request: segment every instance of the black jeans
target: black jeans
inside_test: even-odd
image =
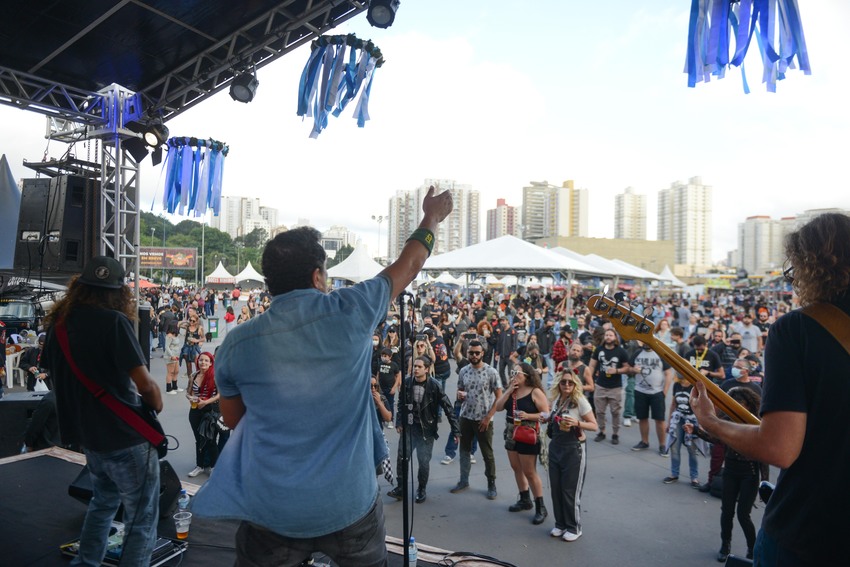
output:
[[[209,467],[214,467],[217,461],[219,454],[219,443],[223,448],[223,443],[220,439],[213,441],[202,438],[199,431],[200,425],[206,414],[213,411],[215,404],[211,404],[202,408],[190,409],[189,414],[189,422],[195,438],[196,444],[196,466],[204,468]],[[221,431],[218,435],[221,436]],[[229,431],[227,435],[229,438]]]
[[[758,490],[759,476],[750,472],[742,474],[727,470],[724,470],[722,478],[723,482],[721,509],[721,541],[731,541],[733,522],[733,516],[737,515],[738,520],[745,536],[748,549],[753,549],[756,539],[756,530],[750,516]]]

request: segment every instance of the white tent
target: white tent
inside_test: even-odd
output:
[[[249,261],[245,267],[235,278],[236,283],[241,285],[245,282],[256,282],[264,286],[265,284],[265,278],[254,269],[250,261]]]
[[[347,280],[357,283],[370,279],[380,273],[384,268],[369,256],[366,246],[360,246],[354,250],[346,259],[328,270],[328,278]]]
[[[680,280],[673,274],[668,265],[665,266],[660,275],[660,279],[667,281],[669,281],[672,286],[677,287],[686,287],[686,284]]]
[[[208,276],[205,279],[206,284],[219,285],[234,285],[236,282],[236,278],[228,272],[220,261],[215,270]]]
[[[433,282],[438,283],[456,286],[461,286],[465,284],[465,281],[462,279],[453,277],[449,272],[442,272],[439,276],[433,279]]]
[[[549,274],[562,272],[584,275],[609,275],[579,260],[569,258],[509,235],[431,257],[426,261],[423,269],[430,271],[446,271],[481,274],[516,275]]]
[[[650,271],[630,263],[615,258],[611,261],[633,271],[639,275],[641,279],[648,280],[658,280],[662,279],[659,275],[654,273]]]

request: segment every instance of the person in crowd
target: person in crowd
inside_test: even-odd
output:
[[[407,370],[406,375],[412,375],[412,364],[416,357],[423,356],[428,356],[429,360],[434,360],[435,354],[427,338],[423,333],[422,337],[415,340],[411,354],[408,358]],[[429,365],[429,375],[433,376],[433,365]]]
[[[190,307],[188,314],[187,320],[180,323],[180,326],[183,330],[184,343],[181,349],[180,360],[185,363],[187,374],[190,380],[195,372],[194,366],[201,351],[201,345],[206,342],[204,329],[200,322],[198,312]]]
[[[691,348],[685,339],[685,331],[680,327],[673,327],[670,331],[670,336],[673,343],[671,347],[680,357],[685,358]]]
[[[400,369],[402,366],[402,361],[403,351],[399,335],[397,326],[389,326],[387,329],[387,335],[383,341],[383,347],[390,349],[392,362],[393,360]]]
[[[760,328],[753,324],[753,316],[749,313],[745,313],[739,323],[736,323],[730,326],[740,337],[741,346],[748,349],[752,352],[759,353],[763,352],[762,332]]]
[[[229,432],[219,431],[217,425],[213,427],[206,427],[207,431],[212,432],[213,436],[203,435],[202,424],[205,420],[211,420],[216,423],[221,413],[219,403],[220,395],[216,386],[214,364],[215,359],[213,353],[203,352],[198,356],[197,363],[198,370],[193,374],[189,389],[186,395],[190,402],[189,422],[195,438],[196,450],[196,467],[187,475],[192,478],[202,473],[210,474],[227,439]]]
[[[224,320],[225,324],[225,330],[226,334],[230,332],[236,325],[236,317],[232,306],[228,305],[225,310]]]
[[[53,382],[48,369],[42,360],[43,356],[43,351],[46,337],[42,334],[38,339],[38,348],[30,348],[23,351],[17,366],[26,372],[26,385],[27,391],[34,391],[39,380],[49,390],[53,390]]]
[[[451,353],[453,349],[456,336],[456,327],[448,311],[443,311],[440,316],[439,322],[440,331],[448,352]]]
[[[385,420],[389,427],[393,427],[392,419],[394,414],[395,400],[396,393],[401,385],[402,378],[400,369],[396,363],[392,360],[392,352],[388,347],[383,347],[381,351],[381,359],[377,371],[374,375],[378,382],[382,394],[388,401],[391,414],[390,419]]]
[[[509,370],[511,363],[511,358],[517,350],[517,331],[510,325],[508,317],[503,315],[499,319],[499,325],[496,331],[495,361],[498,365],[498,372],[502,385],[502,389],[506,388],[508,381],[507,371]]]
[[[666,446],[671,456],[671,474],[663,479],[664,484],[670,484],[678,481],[680,472],[681,456],[681,448],[684,444],[688,453],[688,461],[691,486],[696,489],[700,489],[697,455],[697,439],[694,434],[686,433],[685,424],[697,426],[697,419],[691,407],[690,396],[694,385],[682,378],[674,380]]]
[[[567,361],[569,357],[568,353],[571,342],[569,334],[566,329],[561,329],[558,338],[553,345],[552,350],[552,357],[555,367],[556,372],[560,366]]]
[[[548,368],[545,359],[541,353],[539,347],[536,342],[531,342],[526,348],[522,361],[531,365],[538,373],[541,377],[548,376]]]
[[[179,366],[182,348],[185,341],[178,324],[176,320],[171,320],[166,331],[166,339],[163,353],[163,357],[166,363],[166,393],[174,395],[184,391],[178,384]]]
[[[579,341],[575,341],[570,346],[568,352],[568,359],[562,367],[571,370],[579,379],[582,385],[582,393],[590,404],[593,411],[595,412],[593,397],[595,386],[590,368],[582,360],[584,350],[583,346]]]
[[[655,338],[664,344],[672,348],[674,347],[674,343],[671,336],[670,331],[671,329],[669,321],[665,318],[659,321],[657,326],[655,330]]]
[[[631,450],[638,451],[649,449],[649,423],[650,415],[655,424],[655,429],[658,441],[658,454],[665,457],[668,455],[665,442],[665,430],[666,418],[665,414],[666,396],[672,382],[672,370],[668,363],[664,360],[646,344],[641,341],[637,341],[640,349],[635,352],[630,360],[628,374],[635,376],[635,411],[638,421],[641,439]]]
[[[713,382],[718,385],[725,380],[725,372],[722,365],[720,357],[717,353],[707,348],[707,340],[701,335],[695,335],[692,342],[693,347],[684,357],[688,362],[702,374]]]
[[[469,343],[472,339],[481,342],[481,338],[474,331],[470,331],[458,337],[453,354],[456,362],[456,370],[459,376],[461,370],[470,363],[468,356]],[[449,436],[446,443],[445,450],[445,455],[441,461],[441,464],[446,465],[451,464],[457,456],[458,444],[458,437],[454,436]],[[475,456],[478,447],[477,442],[477,438],[473,438],[470,457],[471,464],[477,464]],[[454,414],[458,421],[460,417],[461,401],[455,398],[454,407]]]
[[[429,368],[432,364],[428,356],[419,356],[413,361],[413,378],[407,378],[402,386],[408,397],[408,403],[412,403],[413,425],[407,425],[410,429],[410,444],[406,455],[402,450],[402,443],[399,442],[397,467],[400,483],[388,495],[399,500],[403,497],[402,485],[405,481],[407,471],[404,462],[412,457],[412,451],[415,449],[418,461],[417,488],[415,498],[416,504],[426,501],[431,458],[435,439],[439,439],[437,407],[441,405],[449,420],[452,435],[457,436],[459,431],[450,400],[443,392],[439,383],[435,378],[429,377]],[[401,419],[402,410],[396,418],[396,429],[400,435],[404,434],[405,423]]]
[[[549,446],[549,464],[548,468],[555,526],[550,532],[550,536],[561,538],[568,542],[576,541],[582,534],[580,502],[586,473],[586,438],[585,431],[596,431],[597,427],[596,419],[588,401],[584,398],[580,379],[567,367],[557,373],[557,378],[549,396],[552,403],[550,414],[541,416],[541,421],[548,423],[547,434],[551,439]]]
[[[598,433],[594,441],[600,442],[606,439],[606,412],[610,407],[613,434],[610,442],[615,445],[619,443],[619,432],[622,407],[623,391],[622,373],[628,369],[628,353],[620,345],[619,337],[613,329],[606,329],[603,335],[602,344],[594,353],[589,365],[595,385],[594,398],[598,423]]]
[[[86,457],[93,493],[81,531],[77,564],[99,566],[106,554],[110,526],[119,507],[123,505],[123,519],[126,529],[122,548],[121,563],[125,565],[149,565],[157,535],[160,489],[160,469],[157,451],[146,439],[92,394],[72,371],[59,343],[57,328],[61,325],[67,333],[68,348],[79,370],[95,383],[110,390],[115,399],[141,411],[142,401],[158,413],[163,409],[160,389],[147,370],[145,357],[131,321],[136,317],[136,305],[130,288],[124,284],[125,272],[118,260],[98,255],[86,264],[81,275],[71,278],[64,296],[55,304],[45,320],[48,332],[43,355],[55,381],[57,415],[63,445],[82,446]]]
[[[746,555],[747,559],[753,559],[753,551],[756,539],[756,530],[750,515],[754,505],[760,480],[769,480],[769,467],[742,455],[730,447],[723,445],[725,451],[723,466],[723,485],[721,495],[721,546],[716,558],[720,562],[725,562],[731,551],[733,520],[736,515],[744,533],[747,547]],[[757,414],[761,399],[760,394],[750,389],[742,387],[732,387],[727,393],[736,401],[753,414]],[[685,424],[686,433],[694,433],[710,442],[716,441],[701,429],[690,424]]]
[[[24,452],[30,452],[56,446],[62,446],[56,410],[55,390],[49,390],[42,398],[37,405],[28,423],[24,436]]]
[[[243,305],[240,310],[240,314],[237,319],[237,325],[241,324],[251,319],[252,317],[251,311],[247,305]]]
[[[727,392],[733,388],[738,387],[749,389],[758,395],[760,400],[762,393],[762,387],[756,382],[751,380],[751,375],[755,370],[758,363],[758,358],[754,356],[744,358],[740,358],[735,361],[732,368],[732,378],[724,382],[719,386],[722,390]]]
[[[737,333],[732,333],[727,340],[722,340],[710,349],[717,353],[724,371],[724,380],[732,379],[732,369],[733,363],[737,360],[742,349],[741,344],[741,335]]]
[[[451,493],[459,493],[469,488],[470,459],[473,437],[477,438],[485,464],[485,475],[488,481],[487,499],[493,500],[497,497],[495,460],[492,447],[493,431],[492,419],[496,411],[495,403],[502,395],[501,381],[496,370],[491,366],[483,362],[484,348],[480,341],[470,340],[467,353],[470,363],[462,368],[458,378],[457,398],[462,402],[460,413],[460,479],[456,486],[451,489]]]
[[[238,427],[210,477],[194,498],[193,513],[203,516],[241,520],[236,536],[236,561],[241,565],[268,564],[270,557],[287,557],[291,566],[307,560],[314,551],[322,551],[338,564],[377,567],[387,563],[383,510],[374,469],[388,455],[367,383],[370,379],[369,343],[372,332],[386,315],[391,298],[397,297],[421,270],[434,245],[438,226],[453,210],[450,191],[438,194],[432,186],[424,196],[422,221],[405,244],[397,260],[373,278],[350,287],[327,292],[326,254],[320,244],[321,234],[311,227],[301,227],[280,233],[267,243],[262,256],[262,271],[273,300],[268,313],[235,328],[219,348],[216,382],[222,396],[221,409],[227,427]],[[309,427],[292,428],[293,423],[310,423]]]
[[[850,218],[837,212],[817,216],[787,236],[785,242],[786,263],[785,276],[791,283],[803,309],[782,314],[771,326],[765,352],[765,375],[759,425],[738,424],[720,419],[703,386],[698,386],[692,397],[692,403],[701,425],[707,432],[750,459],[782,468],[775,489],[766,506],[754,551],[755,564],[771,567],[781,565],[831,565],[843,563],[846,553],[844,537],[850,527],[850,516],[829,513],[833,503],[850,501],[850,487],[846,482],[846,472],[850,467],[850,433],[845,426],[846,409],[850,404],[850,357],[839,341],[804,310],[810,305],[827,303],[850,315]]]
[[[484,339],[485,355],[484,363],[492,366],[494,361],[494,355],[495,351],[496,339],[493,329],[490,323],[486,319],[478,322],[477,325],[477,334]]]
[[[543,499],[543,491],[542,482],[537,472],[537,459],[541,449],[541,440],[538,435],[537,442],[533,444],[513,440],[513,433],[516,427],[522,425],[539,430],[540,416],[549,413],[549,403],[543,389],[539,370],[528,363],[515,364],[511,372],[511,382],[503,394],[497,400],[495,406],[497,411],[506,410],[506,424],[504,436],[505,447],[515,478],[519,492],[518,501],[507,509],[511,512],[517,512],[534,508],[536,512],[531,522],[536,525],[542,524],[548,515]]]
[[[441,386],[442,390],[445,391],[445,386],[447,381],[451,374],[451,367],[449,361],[449,355],[445,341],[439,335],[439,331],[431,327],[427,327],[424,331],[435,357],[433,360],[433,369],[434,377]],[[440,416],[442,411],[441,407],[437,407],[437,415]]]
[[[537,344],[544,359],[544,365],[547,370],[546,375],[546,387],[550,387],[554,377],[555,366],[552,355],[553,348],[558,337],[554,331],[555,320],[551,317],[546,318],[545,322],[541,317],[540,310],[535,310],[535,329],[532,334],[536,339]]]

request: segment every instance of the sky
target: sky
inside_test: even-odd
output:
[[[688,88],[684,68],[690,2],[683,0],[610,0],[604,3],[551,0],[518,3],[505,0],[403,0],[393,26],[385,30],[369,27],[364,13],[328,33],[370,38],[381,48],[387,63],[376,71],[370,99],[370,120],[361,130],[353,117],[354,102],[315,139],[308,138],[313,123],[296,115],[298,82],[310,53],[307,45],[258,70],[259,87],[254,101],[246,105],[231,100],[226,90],[167,122],[172,136],[212,137],[231,146],[224,170],[223,194],[258,197],[263,205],[279,208],[279,223],[290,226],[303,217],[320,230],[342,224],[357,234],[376,256],[379,237],[385,255],[388,231],[371,217],[388,214],[388,200],[398,190],[416,189],[426,178],[453,179],[481,192],[482,238],[486,211],[504,197],[510,205],[521,206],[522,187],[534,180],[560,184],[569,178],[590,191],[589,237],[614,237],[614,196],[630,186],[648,197],[648,238],[655,238],[657,191],[696,175],[713,188],[712,259],[721,260],[737,246],[737,224],[754,215],[793,216],[811,208],[850,207],[850,193],[844,167],[850,156],[850,107],[846,102],[850,78],[843,56],[850,51],[850,1],[824,0],[801,3],[801,13],[813,74],[790,70],[774,94],[765,92],[755,40],[745,63],[751,94],[743,94],[740,69],[730,69],[724,79]],[[44,140],[45,117],[0,105],[0,154],[6,153],[16,179],[35,176],[21,161],[62,156],[68,145]],[[163,170],[145,161],[142,171],[141,210],[161,213]],[[86,146],[78,143],[73,152],[85,158]]]

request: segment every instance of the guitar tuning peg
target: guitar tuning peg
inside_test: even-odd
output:
[[[624,292],[620,291],[614,294],[614,298],[617,303],[621,303],[625,301],[626,296]]]

